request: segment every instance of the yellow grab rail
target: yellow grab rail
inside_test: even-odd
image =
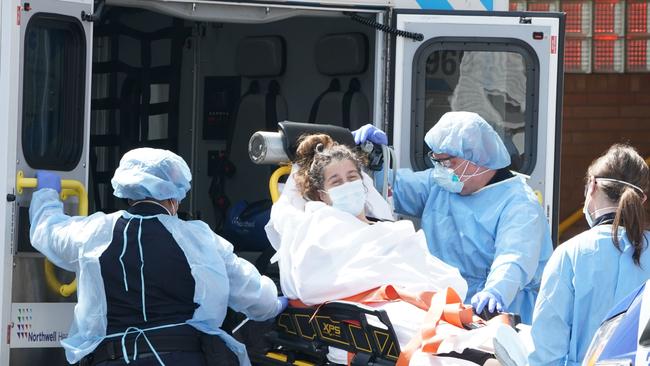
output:
[[[584,217],[582,209],[582,207],[574,212],[567,218],[560,223],[558,229],[558,236],[561,236],[566,230],[572,226],[582,218]]]
[[[80,181],[64,179],[61,182],[61,191],[60,196],[62,200],[66,200],[70,196],[77,196],[79,201],[78,212],[80,216],[88,216],[88,199],[85,187]],[[65,297],[69,297],[76,291],[77,285],[77,281],[76,277],[70,284],[62,284],[56,277],[54,271],[54,266],[49,260],[45,259],[44,264],[44,268],[47,285],[54,291]],[[18,194],[22,194],[24,188],[37,188],[38,182],[36,178],[25,178],[23,171],[18,171],[16,181],[16,190]]]
[[[282,176],[290,174],[291,170],[291,165],[285,165],[281,166],[274,171],[269,180],[269,188],[273,204],[278,200],[280,195],[279,190],[278,184],[279,180]]]
[[[88,199],[85,187],[81,182],[76,180],[62,179],[61,184],[62,191],[61,194],[61,199],[65,200],[68,196],[73,195],[77,196],[79,200],[79,216],[88,216]],[[16,188],[18,194],[22,194],[24,188],[37,188],[37,178],[25,178],[23,171],[18,171],[17,175]]]

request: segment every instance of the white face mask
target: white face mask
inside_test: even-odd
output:
[[[618,208],[614,206],[601,208],[595,210],[591,214],[588,207],[591,200],[591,182],[589,184],[586,194],[585,202],[583,208],[583,213],[588,224],[591,229],[594,225],[595,222],[594,219],[602,215],[597,214],[600,212],[607,210],[610,212]]]
[[[590,201],[590,198],[589,191],[588,191],[583,208],[583,213],[588,224],[590,228],[593,227],[594,223],[594,221],[589,212],[588,206]]]
[[[460,193],[464,185],[464,182],[461,182],[459,177],[456,174],[453,169],[444,166],[438,163],[434,163],[434,169],[432,173],[432,179],[442,188],[452,193]]]
[[[354,181],[345,183],[341,185],[331,188],[327,191],[333,207],[351,214],[355,216],[359,215],[364,209],[366,198],[366,190],[361,179],[359,179]]]
[[[471,174],[466,174],[468,168],[471,162],[465,160],[462,172],[459,176],[455,171],[461,167],[459,166],[453,169],[446,167],[439,163],[434,162],[434,169],[432,177],[437,184],[447,191],[454,193],[460,193],[464,187],[464,183],[468,181],[469,179],[483,174],[489,171],[488,169],[478,172],[481,168],[477,166],[475,172]]]

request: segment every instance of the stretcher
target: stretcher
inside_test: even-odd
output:
[[[274,329],[265,335],[266,341],[270,343],[269,349],[265,354],[250,354],[252,363],[263,365],[294,365],[299,366],[324,365],[328,363],[327,356],[329,346],[345,350],[352,354],[350,365],[395,365],[401,351],[392,325],[385,311],[349,302],[334,301],[316,308],[310,307],[290,307],[275,319]],[[369,316],[376,320],[371,325],[368,321]]]
[[[347,351],[349,365],[397,365],[402,351],[398,342],[391,322],[385,311],[354,303],[336,301],[320,306],[317,310],[313,308],[290,308],[275,319],[271,330],[263,334],[265,345],[264,350],[249,353],[252,363],[258,365],[299,365],[304,366],[333,364],[326,358],[331,347]],[[487,358],[499,356],[471,349],[472,354],[483,354]],[[439,357],[459,357],[452,354],[443,354]],[[375,321],[367,321],[368,317]],[[518,364],[514,362],[505,364]]]

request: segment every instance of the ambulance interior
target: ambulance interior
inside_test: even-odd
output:
[[[257,130],[276,131],[278,120],[335,124],[353,129],[372,121],[374,97],[376,30],[354,21],[347,15],[333,11],[299,10],[278,16],[279,20],[258,22],[256,16],[263,8],[241,8],[237,14],[203,13],[204,18],[214,15],[215,21],[184,20],[167,14],[138,8],[106,7],[94,30],[89,191],[90,212],[101,211],[109,212],[126,207],[125,203],[113,198],[110,180],[122,154],[135,147],[146,146],[165,148],[179,153],[189,163],[193,174],[192,189],[181,205],[181,212],[187,218],[201,219],[233,242],[236,251],[260,251],[266,245],[262,228],[270,205],[268,180],[275,167],[252,164],[247,153],[249,137]],[[235,220],[236,232],[228,232],[228,212],[241,213],[246,208],[246,212]]]

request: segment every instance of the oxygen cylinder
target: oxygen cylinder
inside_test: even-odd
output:
[[[290,160],[285,151],[282,140],[283,138],[281,132],[275,132],[259,131],[254,133],[249,141],[248,150],[251,161],[257,164],[273,164],[278,165],[282,163],[288,163]]]

